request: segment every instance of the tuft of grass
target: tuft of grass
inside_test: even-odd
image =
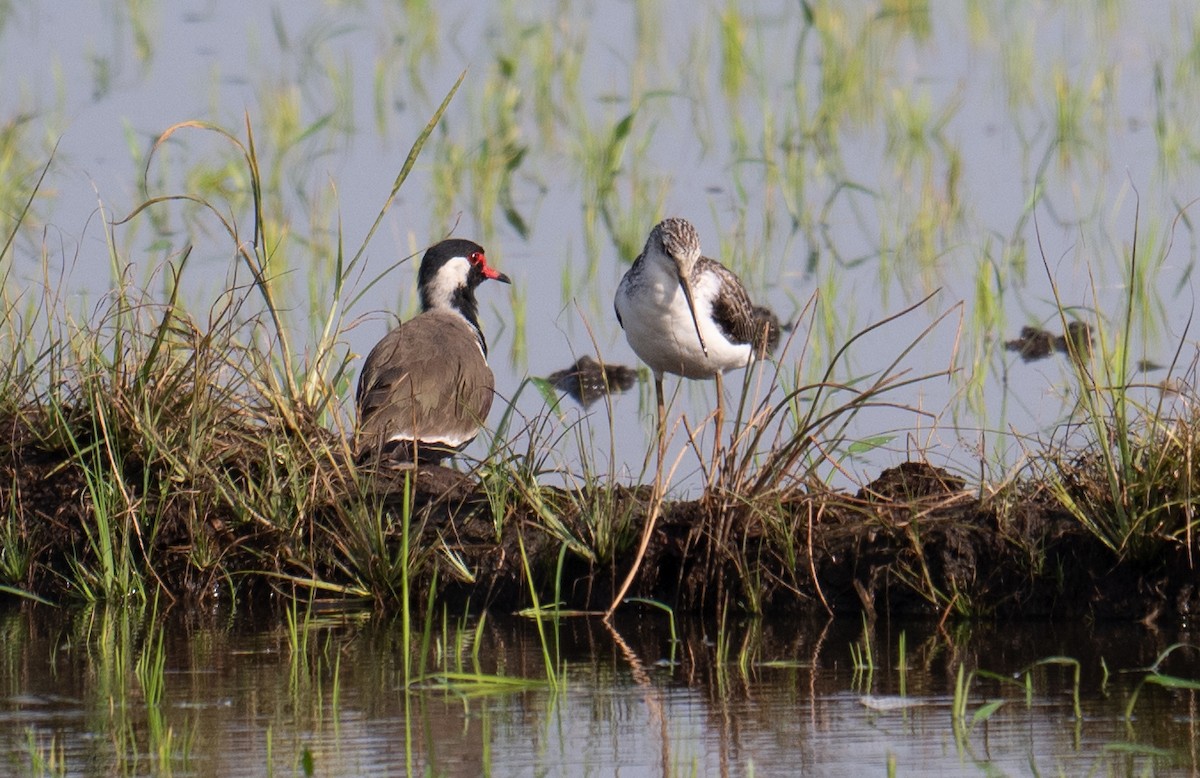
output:
[[[1183,547],[1190,561],[1194,558],[1197,521],[1193,507],[1200,471],[1200,416],[1193,388],[1166,381],[1141,402],[1138,390],[1148,388],[1131,381],[1134,368],[1131,350],[1134,329],[1155,306],[1148,305],[1136,225],[1121,320],[1112,325],[1099,318],[1093,321],[1069,320],[1069,311],[1046,264],[1059,309],[1065,344],[1075,377],[1076,412],[1083,420],[1067,426],[1068,431],[1082,426],[1088,434],[1084,444],[1052,442],[1034,457],[1037,471],[1059,504],[1118,558],[1144,563],[1159,558],[1169,549]],[[1172,373],[1180,360],[1185,341],[1181,339],[1171,365]],[[1181,391],[1179,404],[1168,398]],[[1103,310],[1099,300],[1094,301],[1094,310]]]
[[[879,406],[898,407],[887,397],[904,388],[950,373],[950,369],[913,376],[903,369],[903,362],[950,312],[941,315],[876,374],[861,381],[835,381],[835,370],[857,341],[924,306],[933,295],[858,332],[835,353],[819,383],[803,384],[797,367],[780,399],[775,391],[783,373],[777,369],[763,391],[764,372],[771,370],[762,363],[746,372],[728,446],[715,458],[701,464],[708,477],[703,502],[706,528],[703,553],[711,564],[726,559],[736,572],[737,592],[751,611],[760,612],[766,588],[758,578],[763,555],[776,555],[797,578],[790,584],[797,587],[807,572],[801,561],[812,557],[804,539],[812,537],[801,522],[802,513],[783,507],[805,503],[811,490],[820,488],[823,467],[834,473],[841,468],[841,460],[862,444],[849,434],[852,422],[861,414]],[[768,539],[766,549],[743,542],[751,527]],[[720,599],[722,583],[717,580],[715,595]],[[916,416],[923,412],[910,408]]]
[[[154,590],[173,595],[235,588],[248,575],[286,591],[323,589],[384,602],[396,600],[396,578],[412,572],[396,554],[386,517],[374,495],[370,474],[360,473],[351,460],[342,404],[352,362],[343,340],[348,310],[397,263],[359,285],[366,248],[459,85],[455,84],[414,142],[380,213],[356,253],[334,252],[330,305],[316,321],[319,336],[300,354],[283,297],[281,253],[287,228],[279,215],[269,216],[272,186],[260,165],[254,134],[247,120],[245,139],[204,122],[184,122],[166,129],[144,159],[147,171],[166,142],[188,131],[216,135],[234,151],[247,185],[250,221],[245,227],[228,210],[198,194],[152,195],[114,226],[107,243],[115,287],[83,322],[64,309],[56,286],[47,281],[39,301],[27,293],[28,314],[6,293],[4,332],[33,334],[31,339],[4,342],[8,354],[0,419],[12,432],[0,449],[6,483],[0,534],[6,539],[1,581],[89,600],[145,600]],[[158,299],[132,282],[129,263],[116,247],[115,228],[180,203],[211,219],[233,247],[234,281],[201,316],[190,311],[178,297],[190,274],[191,245],[172,255],[160,270],[165,297]],[[74,509],[53,525],[36,519],[51,506],[29,504],[27,495],[38,485],[81,496]],[[63,566],[38,564],[21,549],[70,547]]]

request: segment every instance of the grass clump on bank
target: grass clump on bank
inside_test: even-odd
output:
[[[336,257],[333,298],[315,343],[302,356],[293,349],[271,253],[281,242],[263,217],[263,193],[254,144],[217,131],[241,153],[252,186],[250,235],[220,209],[190,196],[151,198],[129,218],[181,198],[200,203],[228,237],[250,282],[230,285],[201,317],[178,299],[191,254],[186,249],[161,268],[164,299],[155,299],[129,282],[123,258],[108,244],[118,283],[83,322],[73,318],[54,289],[6,298],[2,325],[8,368],[0,380],[0,591],[55,600],[143,601],[157,592],[176,598],[247,597],[267,591],[364,599],[389,609],[440,594],[514,610],[601,609],[610,602],[637,544],[648,509],[648,489],[606,482],[589,467],[567,487],[546,487],[553,445],[539,419],[527,420],[528,447],[511,443],[512,409],[504,414],[477,478],[441,468],[371,472],[354,465],[342,399],[355,370],[342,339],[354,298],[346,287],[364,253]],[[1151,407],[1130,425],[1125,395],[1092,380],[1081,407],[1095,428],[1093,443],[1066,452],[1048,450],[1019,481],[976,487],[923,461],[903,463],[853,494],[827,488],[816,475],[868,442],[851,440],[850,422],[877,405],[903,406],[903,390],[936,375],[909,376],[901,363],[923,340],[922,334],[868,381],[838,383],[832,370],[859,339],[892,322],[891,318],[862,331],[842,347],[820,383],[804,384],[800,373],[760,366],[747,376],[727,448],[708,458],[694,445],[707,485],[700,499],[667,503],[630,594],[693,610],[903,611],[962,616],[1078,613],[1081,600],[1096,614],[1132,616],[1200,608],[1193,570],[1195,524],[1191,488],[1198,418],[1191,394],[1175,416]],[[450,98],[449,94],[415,145],[395,182],[393,198]],[[159,142],[178,131],[215,129],[190,123],[170,129]],[[758,396],[751,385],[765,376],[770,388]]]

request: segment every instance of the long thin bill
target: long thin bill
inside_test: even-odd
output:
[[[700,344],[705,357],[708,357],[707,347],[701,333],[699,325],[689,279],[685,277],[681,276],[680,283],[686,299]]]

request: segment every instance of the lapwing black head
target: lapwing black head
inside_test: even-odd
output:
[[[422,313],[390,331],[371,351],[364,363],[356,390],[358,458],[362,460],[373,455],[421,463],[440,462],[473,440],[491,408],[495,380],[486,360],[487,344],[479,322],[475,289],[487,279],[510,283],[509,278],[488,265],[484,249],[470,240],[447,239],[426,250],[417,278]]]

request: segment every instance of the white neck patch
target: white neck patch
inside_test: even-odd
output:
[[[427,297],[431,308],[447,309],[454,310],[451,304],[451,300],[458,289],[467,286],[467,279],[470,268],[470,261],[465,257],[458,256],[447,260],[439,269],[427,288]]]

